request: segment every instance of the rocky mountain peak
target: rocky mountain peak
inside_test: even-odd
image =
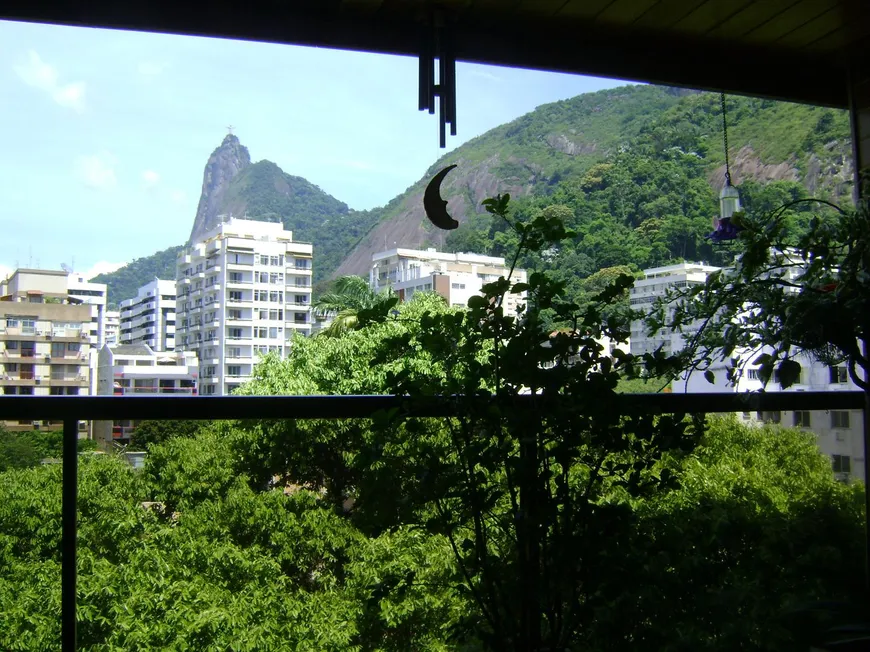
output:
[[[220,223],[220,208],[223,203],[224,196],[231,182],[237,175],[251,164],[251,159],[247,148],[241,144],[237,136],[228,134],[210,156],[205,166],[201,196],[190,237],[188,243],[193,242]]]

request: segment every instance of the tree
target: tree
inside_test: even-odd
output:
[[[7,431],[0,423],[0,473],[7,470],[17,468],[28,468],[39,464],[42,455],[30,437],[25,434]]]
[[[314,304],[315,315],[321,317],[332,317],[332,323],[320,332],[328,336],[335,336],[358,327],[368,319],[383,318],[387,311],[397,303],[399,299],[390,292],[378,293],[371,289],[365,279],[350,275],[336,279],[331,292],[323,294]]]
[[[130,445],[133,449],[147,449],[156,444],[160,444],[174,437],[183,437],[187,438],[194,437],[204,425],[202,422],[187,420],[145,420],[136,425],[131,436]]]
[[[843,573],[843,568],[858,568],[862,565],[863,488],[835,482],[827,458],[821,454],[812,434],[790,429],[746,425],[729,416],[712,418],[696,450],[678,462],[668,464],[680,484],[676,488],[651,495],[632,504],[632,523],[613,554],[623,560],[603,570],[609,576],[596,600],[597,619],[584,641],[586,648],[617,650],[653,649],[667,651],[704,649],[724,652],[736,649],[771,650],[809,649],[809,642],[789,614],[798,607],[816,600],[844,600],[862,595],[861,573]]]
[[[627,526],[628,502],[668,485],[673,475],[657,468],[663,454],[680,455],[692,447],[701,424],[670,415],[657,417],[620,411],[615,390],[620,377],[636,377],[644,367],[657,376],[672,363],[662,357],[637,358],[622,352],[606,355],[597,341],[604,335],[623,342],[629,332],[625,314],[602,315],[633,281],[633,276],[619,274],[584,307],[563,298],[564,284],[543,273],[533,273],[526,284],[513,284],[504,277],[483,287],[483,295],[470,299],[468,311],[422,315],[418,333],[404,333],[385,341],[376,364],[390,364],[420,345],[433,358],[432,370],[401,369],[387,378],[392,392],[413,397],[437,394],[456,396],[457,414],[443,422],[441,436],[426,431],[425,421],[403,426],[420,434],[399,446],[387,439],[371,462],[370,473],[392,468],[391,479],[399,495],[418,507],[407,514],[430,532],[447,538],[463,578],[462,587],[478,607],[470,623],[487,650],[563,650],[580,638],[595,620],[589,606],[611,561],[608,551],[613,536]],[[512,257],[511,270],[526,251],[540,251],[572,236],[561,211],[540,211],[527,221],[512,219],[507,195],[485,200],[485,208],[515,232],[518,245]],[[528,292],[528,304],[518,317],[503,314],[502,300],[510,292]],[[553,335],[541,313],[552,309],[557,320],[572,327]],[[607,500],[614,491],[621,492],[622,500]]]

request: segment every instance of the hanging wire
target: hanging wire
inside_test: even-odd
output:
[[[726,109],[725,95],[723,91],[720,95],[721,108],[722,112],[723,132],[725,159],[725,179],[726,185],[730,186],[732,185],[731,178],[728,139]]]

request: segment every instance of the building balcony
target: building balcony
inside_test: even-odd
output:
[[[115,388],[113,394],[116,396],[141,395],[167,395],[190,396],[196,395],[196,387],[172,387],[150,386],[139,386],[137,387],[127,387]]]
[[[222,268],[220,264],[208,264],[207,262],[206,268],[206,272],[209,273],[218,273],[222,271]]]
[[[52,386],[58,386],[62,387],[67,386],[77,386],[79,387],[88,385],[88,377],[82,373],[78,375],[71,375],[57,376],[53,375],[48,379],[48,383]]]

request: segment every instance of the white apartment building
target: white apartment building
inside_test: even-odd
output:
[[[401,248],[395,248],[382,252],[373,254],[369,280],[370,287],[377,291],[388,288],[396,292],[402,301],[409,300],[415,292],[434,291],[444,297],[450,306],[466,307],[469,298],[480,293],[483,285],[508,275],[509,269],[504,258],[487,256],[470,253],[445,253],[429,247],[426,251]],[[503,305],[506,314],[516,315],[518,305],[524,301],[526,294],[506,294]],[[515,283],[527,281],[526,270],[515,269],[511,281]]]
[[[120,343],[120,311],[114,310],[106,310],[105,315],[105,345],[114,346]]]
[[[282,224],[230,218],[180,253],[177,266],[176,350],[194,352],[199,360],[199,392],[204,395],[227,395],[249,379],[260,354],[276,351],[285,356],[294,333],[311,335],[311,295],[313,248],[311,244],[294,242],[290,231],[284,230]]]
[[[142,343],[113,346],[104,345],[98,354],[97,377],[97,394],[102,395],[129,396],[192,397],[197,395],[198,360],[193,352],[159,352]],[[94,437],[107,449],[113,444],[127,444],[137,422],[129,420],[94,422]]]
[[[176,284],[174,280],[161,280],[156,278],[138,289],[136,297],[122,301],[120,305],[121,312],[120,343],[125,344],[143,343],[156,351],[173,351],[175,346],[176,312]]]
[[[788,427],[797,427],[814,433],[820,450],[831,458],[833,469],[840,479],[854,478],[864,481],[863,410],[832,410],[806,411],[765,412],[743,412],[740,416],[745,422],[760,423],[776,423]],[[799,382],[783,390],[774,376],[765,387],[759,375],[759,367],[751,363],[759,353],[741,355],[737,365],[740,375],[736,385],[729,384],[727,377],[728,364],[724,361],[717,362],[712,368],[715,380],[711,385],[700,372],[694,373],[674,385],[674,392],[702,393],[734,391],[740,393],[764,391],[770,393],[781,392],[830,391],[855,391],[859,389],[850,379],[845,365],[829,366],[806,355],[795,356],[802,368]]]
[[[829,411],[741,412],[739,417],[750,423],[775,423],[805,429],[814,433],[821,452],[831,458],[834,471],[841,479],[856,478],[864,480],[863,415],[861,410],[844,411],[833,410]],[[728,381],[729,361],[716,361],[710,370],[715,378],[713,383],[708,382],[702,372],[694,372],[673,383],[673,391],[691,393],[733,392],[742,393],[764,391],[768,392],[845,391],[858,389],[849,378],[845,365],[832,368],[807,356],[796,356],[803,369],[799,382],[783,390],[774,377],[765,387],[759,376],[759,367],[751,363],[760,353],[737,355],[740,374],[735,385]],[[641,310],[651,305],[670,290],[704,283],[708,275],[720,269],[702,264],[686,263],[645,270],[645,278],[636,282],[630,293],[632,307]],[[677,352],[685,346],[684,337],[693,331],[686,329],[682,334],[663,330],[650,337],[643,322],[638,320],[631,324],[631,352],[639,355],[663,346],[666,353]],[[786,272],[787,278],[794,280],[801,275],[800,268],[789,268]]]
[[[649,312],[657,300],[667,295],[670,291],[695,285],[704,284],[709,274],[720,270],[720,268],[701,263],[680,263],[672,265],[644,270],[644,278],[636,281],[630,291],[630,303],[633,310]],[[631,325],[631,354],[638,355],[654,351],[661,347],[666,354],[681,350],[684,346],[684,336],[690,333],[692,329],[687,329],[680,333],[676,333],[666,328],[653,335],[649,335],[643,320],[634,320]]]
[[[57,396],[90,394],[90,365],[91,337],[93,311],[91,306],[84,305],[68,293],[67,271],[19,269],[0,282],[0,397],[14,395]],[[14,430],[61,429],[63,423],[40,420],[37,414],[34,421],[6,422],[6,427]],[[81,422],[80,427],[83,435],[87,435],[87,423]]]
[[[92,347],[97,351],[105,342],[107,299],[107,284],[95,283],[86,280],[82,274],[71,271],[68,276],[68,292],[70,296],[79,299],[83,303],[91,306],[92,316],[92,325],[90,333]]]

